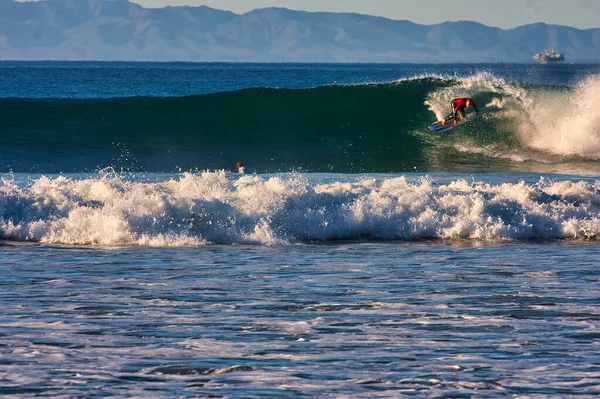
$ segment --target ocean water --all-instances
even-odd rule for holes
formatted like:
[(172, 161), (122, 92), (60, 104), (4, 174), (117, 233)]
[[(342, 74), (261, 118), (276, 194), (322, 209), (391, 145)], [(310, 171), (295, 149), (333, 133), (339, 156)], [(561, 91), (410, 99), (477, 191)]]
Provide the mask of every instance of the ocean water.
[[(0, 62), (0, 394), (4, 397), (286, 397), (567, 398), (600, 396), (600, 246), (600, 68), (596, 65), (382, 65)], [(430, 133), (426, 126), (450, 113), (451, 98), (472, 96), (481, 111), (480, 117), (448, 133)], [(258, 173), (238, 176), (233, 166), (240, 159)]]

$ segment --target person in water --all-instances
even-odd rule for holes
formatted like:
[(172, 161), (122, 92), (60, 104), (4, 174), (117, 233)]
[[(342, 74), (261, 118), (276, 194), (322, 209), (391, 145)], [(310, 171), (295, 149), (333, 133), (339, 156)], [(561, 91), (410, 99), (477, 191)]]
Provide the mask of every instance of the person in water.
[(236, 167), (238, 171), (238, 173), (243, 174), (251, 174), (255, 172), (249, 168), (245, 167), (242, 161), (238, 161), (236, 164)]
[[(454, 125), (457, 125), (458, 121), (458, 115), (460, 115), (463, 120), (465, 117), (465, 108), (473, 107), (477, 115), (479, 115), (478, 108), (475, 103), (471, 98), (457, 98), (453, 99), (451, 103), (453, 111), (451, 116), (453, 116), (454, 120)], [(446, 119), (442, 120), (442, 125), (445, 125)], [(447, 119), (451, 117), (449, 116)]]

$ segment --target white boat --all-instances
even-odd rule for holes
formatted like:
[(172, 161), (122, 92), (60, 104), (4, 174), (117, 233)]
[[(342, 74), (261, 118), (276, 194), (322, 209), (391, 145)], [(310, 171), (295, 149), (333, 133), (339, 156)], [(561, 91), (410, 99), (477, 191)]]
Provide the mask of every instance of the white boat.
[(563, 54), (558, 53), (557, 54), (553, 48), (551, 54), (546, 51), (542, 54), (535, 54), (533, 57), (535, 61), (540, 63), (544, 63), (564, 62), (565, 58)]

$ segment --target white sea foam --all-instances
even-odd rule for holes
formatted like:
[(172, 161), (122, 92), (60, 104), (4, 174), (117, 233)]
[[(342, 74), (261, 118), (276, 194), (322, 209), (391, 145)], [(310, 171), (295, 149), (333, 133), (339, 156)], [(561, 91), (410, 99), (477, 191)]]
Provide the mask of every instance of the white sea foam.
[(12, 181), (4, 181), (0, 188), (0, 234), (3, 239), (74, 245), (123, 246), (133, 245), (156, 246), (193, 246), (211, 243), (238, 243), (277, 245), (315, 240), (358, 239), (455, 239), (600, 238), (600, 196), (597, 191), (600, 184), (565, 181), (492, 185), (459, 180), (446, 184), (436, 184), (426, 178), (414, 182), (404, 177), (382, 179), (364, 178), (351, 182), (311, 183), (303, 175), (274, 177), (248, 176), (238, 177), (221, 171), (182, 175), (176, 179), (153, 183), (136, 182), (116, 177), (105, 177), (81, 179), (40, 177), (23, 188)]
[(600, 76), (591, 76), (579, 83), (574, 91), (562, 95), (554, 93), (536, 96), (527, 109), (524, 117), (519, 120), (519, 133), (522, 141), (533, 148), (560, 155), (569, 156), (577, 156), (595, 159), (600, 159)]

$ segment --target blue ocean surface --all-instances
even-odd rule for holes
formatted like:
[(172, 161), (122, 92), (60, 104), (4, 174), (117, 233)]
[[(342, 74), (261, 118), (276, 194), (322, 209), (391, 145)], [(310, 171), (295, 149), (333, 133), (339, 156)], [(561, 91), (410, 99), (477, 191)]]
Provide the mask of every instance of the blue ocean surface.
[[(322, 398), (425, 397), (431, 398), (594, 397), (600, 396), (599, 330), (600, 148), (600, 68), (596, 65), (390, 65), (126, 63), (82, 62), (0, 62), (0, 395), (8, 397), (130, 397)], [(426, 126), (448, 115), (454, 97), (472, 97), (479, 106), (480, 116), (447, 133), (431, 133)], [(239, 159), (258, 173), (243, 175), (234, 172)]]

